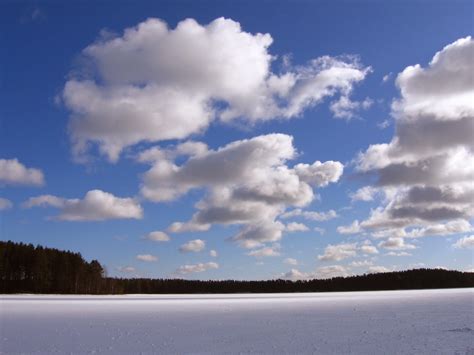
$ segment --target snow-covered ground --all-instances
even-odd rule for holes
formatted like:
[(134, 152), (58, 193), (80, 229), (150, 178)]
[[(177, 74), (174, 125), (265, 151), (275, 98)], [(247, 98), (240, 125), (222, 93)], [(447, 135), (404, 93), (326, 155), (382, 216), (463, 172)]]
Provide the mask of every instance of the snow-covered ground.
[(30, 353), (52, 354), (57, 353), (126, 353), (130, 354), (149, 353), (159, 354), (178, 353), (267, 353), (372, 354), (474, 354), (474, 289), (401, 291), (291, 294), (183, 295), (74, 296), (48, 296), (26, 295), (0, 296), (0, 352), (5, 354)]

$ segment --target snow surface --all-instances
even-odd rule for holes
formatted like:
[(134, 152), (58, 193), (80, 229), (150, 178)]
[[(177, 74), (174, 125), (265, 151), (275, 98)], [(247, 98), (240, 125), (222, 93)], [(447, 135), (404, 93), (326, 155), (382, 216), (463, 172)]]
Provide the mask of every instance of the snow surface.
[(180, 353), (267, 353), (369, 354), (474, 354), (474, 289), (451, 289), (445, 290), (278, 294), (184, 295), (71, 296), (39, 295), (0, 295), (0, 354), (33, 353), (52, 354), (57, 353), (126, 353), (130, 354), (149, 353), (159, 354)]

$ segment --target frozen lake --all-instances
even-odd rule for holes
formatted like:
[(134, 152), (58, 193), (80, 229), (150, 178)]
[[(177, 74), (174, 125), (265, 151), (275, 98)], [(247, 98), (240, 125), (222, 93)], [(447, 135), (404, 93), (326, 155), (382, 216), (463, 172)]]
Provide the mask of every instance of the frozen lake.
[(0, 354), (34, 353), (48, 354), (61, 353), (151, 353), (267, 353), (372, 354), (474, 354), (474, 289), (287, 294), (179, 295), (76, 296), (0, 295)]

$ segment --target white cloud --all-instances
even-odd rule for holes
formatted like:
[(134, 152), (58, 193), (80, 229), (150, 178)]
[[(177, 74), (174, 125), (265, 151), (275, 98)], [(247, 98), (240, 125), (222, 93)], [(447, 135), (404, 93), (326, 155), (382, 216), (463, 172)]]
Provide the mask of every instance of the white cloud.
[(373, 100), (367, 98), (362, 101), (352, 101), (349, 97), (345, 96), (341, 96), (338, 100), (331, 102), (330, 109), (333, 113), (335, 118), (340, 118), (348, 120), (358, 117), (357, 111), (362, 110), (366, 110), (372, 106)]
[(216, 257), (218, 256), (218, 252), (215, 250), (211, 250), (210, 249), (209, 254), (211, 257)]
[(453, 220), (445, 223), (433, 224), (423, 228), (415, 228), (404, 234), (408, 238), (415, 238), (429, 236), (444, 236), (453, 234), (464, 233), (469, 232), (473, 230), (473, 227), (468, 221), (461, 219), (457, 220)]
[(330, 210), (326, 212), (306, 211), (298, 208), (284, 213), (279, 217), (285, 219), (297, 217), (301, 217), (307, 219), (307, 220), (322, 221), (326, 221), (337, 217), (338, 216), (336, 212), (334, 210)]
[(411, 256), (413, 255), (407, 252), (401, 251), (403, 252), (394, 252), (392, 251), (387, 253), (384, 255), (391, 256), (395, 256), (400, 257), (407, 256)]
[(298, 265), (298, 261), (296, 259), (292, 258), (286, 258), (285, 260), (284, 258), (284, 263), (290, 265)]
[(150, 254), (138, 254), (136, 257), (136, 259), (141, 261), (148, 262), (153, 262), (158, 261), (158, 257), (155, 256)]
[(371, 186), (366, 186), (359, 189), (354, 193), (349, 194), (352, 201), (370, 201), (374, 200), (374, 198), (379, 191), (380, 190), (376, 188)]
[(364, 244), (360, 246), (360, 251), (365, 254), (378, 254), (379, 252), (375, 246), (371, 245), (370, 246), (370, 242), (369, 244)]
[(204, 241), (200, 239), (196, 239), (187, 242), (179, 247), (179, 251), (183, 253), (192, 252), (198, 252), (202, 251), (205, 247), (205, 241)]
[(364, 254), (378, 254), (377, 248), (371, 244), (370, 240), (366, 240), (361, 243), (342, 243), (333, 245), (329, 244), (325, 249), (323, 254), (318, 256), (318, 260), (323, 261), (338, 261), (357, 256), (358, 253), (360, 252)]
[(407, 67), (395, 80), (402, 96), (392, 104), (392, 114), (395, 119), (395, 134), (389, 143), (372, 145), (356, 159), (357, 170), (367, 175), (373, 175), (376, 179), (376, 186), (386, 195), (380, 207), (373, 209), (368, 219), (359, 223), (361, 227), (378, 235), (395, 233), (399, 236), (419, 236), (451, 234), (454, 229), (470, 227), (468, 221), (474, 217), (474, 114), (474, 88), (472, 84), (474, 77), (474, 42), (470, 36), (458, 40), (439, 51), (427, 66), (416, 65)]
[(324, 187), (331, 183), (334, 183), (338, 181), (342, 175), (343, 171), (343, 164), (337, 161), (329, 161), (322, 163), (319, 160), (310, 165), (308, 164), (298, 164), (293, 168), (301, 180), (313, 186), (318, 187)]
[[(297, 156), (291, 136), (280, 134), (269, 134), (244, 140), (235, 141), (215, 150), (201, 149), (198, 155), (188, 156), (180, 165), (176, 164), (174, 151), (179, 148), (172, 149), (163, 154), (156, 150), (148, 155), (145, 161), (153, 161), (151, 169), (144, 174), (141, 189), (142, 195), (151, 200), (159, 202), (176, 199), (193, 189), (205, 189), (206, 193), (204, 198), (196, 204), (197, 211), (188, 222), (175, 222), (168, 227), (168, 232), (207, 231), (213, 224), (240, 225), (241, 229), (232, 239), (245, 248), (261, 247), (265, 243), (277, 242), (282, 238), (285, 227), (278, 219), (288, 207), (304, 207), (316, 198), (313, 188), (325, 186), (338, 180), (342, 173), (343, 167), (341, 163), (331, 161), (322, 163), (317, 161), (310, 165), (299, 164), (292, 168), (286, 163)], [(337, 214), (333, 211), (320, 214), (315, 212), (292, 210), (308, 218), (319, 219), (329, 219)]]
[(386, 119), (382, 121), (378, 123), (377, 122), (377, 127), (382, 130), (388, 128), (390, 126), (391, 122), (390, 120)]
[(280, 251), (279, 253), (280, 246), (278, 245), (274, 245), (274, 246), (259, 248), (261, 249), (255, 249), (247, 253), (247, 255), (257, 257), (257, 258), (264, 257), (269, 257), (280, 256)]
[(243, 227), (236, 235), (232, 237), (232, 240), (237, 242), (241, 247), (250, 249), (260, 247), (265, 243), (276, 242), (280, 240), (282, 236), (284, 229), (284, 225), (277, 221), (263, 221), (261, 222), (253, 222)]
[(162, 20), (151, 18), (134, 27), (125, 29), (123, 35), (115, 37), (107, 36), (101, 38), (84, 49), (82, 54), (91, 71), (83, 70), (80, 77), (73, 75), (65, 84), (61, 97), (71, 113), (69, 128), (75, 156), (80, 159), (92, 143), (98, 144), (100, 152), (115, 162), (123, 149), (143, 141), (160, 141), (172, 139), (182, 139), (205, 130), (213, 120), (218, 119), (225, 122), (241, 119), (251, 123), (278, 118), (288, 119), (299, 116), (305, 109), (315, 106), (328, 97), (341, 96), (348, 98), (355, 84), (363, 80), (371, 69), (361, 66), (356, 57), (322, 57), (311, 60), (304, 66), (286, 66), (282, 74), (271, 73), (271, 66), (275, 58), (268, 50), (273, 40), (270, 34), (253, 34), (243, 31), (240, 24), (230, 19), (219, 18), (206, 25), (201, 25), (191, 18), (181, 21), (175, 29), (170, 29)]
[(45, 183), (43, 174), (41, 170), (34, 168), (28, 168), (26, 167), (16, 159), (0, 159), (0, 184), (23, 185), (41, 186)]
[(11, 209), (13, 207), (13, 203), (9, 200), (5, 198), (1, 198), (0, 196), (0, 211), (7, 210), (7, 209)]
[(378, 246), (385, 249), (392, 250), (405, 250), (416, 249), (416, 246), (412, 244), (405, 243), (405, 241), (403, 238), (393, 237), (389, 237), (388, 239), (379, 243)]
[(383, 266), (370, 266), (368, 270), (369, 273), (383, 273), (390, 272), (391, 270)]
[(318, 255), (318, 259), (322, 261), (339, 261), (347, 258), (356, 256), (358, 247), (357, 248), (357, 243), (340, 243), (342, 244), (332, 245), (330, 244), (326, 247), (323, 255)]
[(134, 198), (121, 198), (100, 190), (91, 190), (86, 193), (84, 199), (67, 199), (50, 195), (42, 195), (37, 197), (33, 197), (27, 200), (23, 205), (25, 208), (51, 206), (60, 209), (60, 213), (53, 219), (68, 221), (100, 221), (112, 219), (141, 219), (143, 216), (143, 211), (139, 203)]
[(354, 220), (352, 224), (348, 226), (338, 226), (337, 228), (337, 232), (341, 234), (356, 234), (362, 232), (362, 230), (358, 220)]
[(335, 277), (345, 277), (350, 275), (350, 268), (339, 265), (334, 265), (330, 266), (318, 267), (315, 271), (309, 272), (303, 272), (297, 269), (292, 269), (288, 272), (281, 275), (281, 278), (295, 281), (298, 280), (321, 279), (327, 279)]
[(291, 222), (286, 225), (285, 230), (289, 232), (302, 232), (309, 231), (309, 229), (305, 224), (296, 222)]
[(170, 240), (170, 238), (165, 232), (159, 231), (155, 231), (151, 232), (144, 238), (151, 241), (160, 242), (166, 242)]
[(176, 274), (184, 275), (186, 274), (203, 272), (212, 269), (218, 269), (220, 265), (214, 262), (206, 262), (208, 263), (189, 264), (183, 265), (179, 267), (176, 271)]
[(363, 267), (372, 266), (373, 264), (373, 262), (368, 260), (363, 260), (361, 261), (354, 261), (349, 264), (351, 265), (349, 266), (358, 268)]
[(461, 238), (453, 244), (453, 247), (456, 248), (470, 249), (474, 248), (474, 235), (469, 235), (471, 236), (466, 236)]
[(333, 265), (331, 266), (326, 266), (317, 268), (315, 274), (315, 278), (322, 279), (326, 279), (336, 277), (345, 277), (350, 275), (350, 269), (347, 267), (340, 265)]
[(389, 81), (393, 75), (393, 73), (391, 72), (389, 73), (385, 75), (384, 75), (382, 79), (383, 83), (385, 83)]
[(306, 280), (311, 278), (311, 274), (310, 273), (306, 273), (294, 268), (289, 271), (281, 275), (281, 278), (294, 281), (301, 280)]

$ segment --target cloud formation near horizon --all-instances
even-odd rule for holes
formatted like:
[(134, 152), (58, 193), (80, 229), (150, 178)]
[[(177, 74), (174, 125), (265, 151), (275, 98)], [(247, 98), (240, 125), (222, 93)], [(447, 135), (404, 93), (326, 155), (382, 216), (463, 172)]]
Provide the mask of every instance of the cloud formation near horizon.
[(143, 210), (139, 203), (134, 198), (121, 198), (100, 190), (92, 190), (87, 192), (83, 199), (68, 199), (51, 195), (42, 195), (28, 199), (23, 205), (25, 208), (40, 207), (52, 207), (60, 209), (60, 214), (52, 218), (64, 221), (102, 221), (112, 219), (141, 219), (143, 216)]
[[(288, 166), (288, 161), (296, 158), (297, 154), (292, 137), (284, 134), (269, 134), (248, 139), (235, 141), (215, 150), (210, 150), (203, 143), (199, 144), (200, 149), (191, 154), (180, 145), (176, 146), (174, 150), (163, 151), (156, 147), (143, 152), (138, 159), (152, 165), (150, 170), (144, 173), (141, 194), (148, 199), (157, 202), (174, 200), (184, 195), (193, 189), (204, 188), (208, 191), (206, 196), (196, 204), (197, 211), (188, 222), (174, 222), (167, 230), (173, 233), (196, 231), (207, 231), (213, 224), (234, 225), (241, 225), (240, 231), (232, 239), (245, 248), (254, 248), (280, 240), (285, 230), (291, 231), (302, 230), (303, 224), (290, 224), (286, 226), (277, 219), (281, 216), (288, 218), (293, 215), (283, 215), (287, 207), (305, 207), (315, 199), (313, 189), (323, 187), (338, 181), (343, 171), (343, 166), (340, 162), (332, 161), (322, 162), (316, 161), (311, 164), (297, 164), (292, 167)], [(300, 210), (296, 210), (300, 214), (312, 219), (325, 220), (335, 216), (334, 210), (325, 215), (312, 212), (306, 214)], [(188, 159), (179, 165), (174, 160), (183, 156)], [(194, 147), (199, 143), (193, 142)]]
[[(357, 233), (363, 230), (371, 231), (375, 237), (393, 237), (399, 238), (460, 233), (472, 230), (469, 220), (474, 217), (474, 101), (474, 61), (474, 42), (470, 36), (449, 44), (436, 54), (427, 67), (416, 65), (407, 67), (397, 76), (396, 83), (401, 93), (401, 98), (393, 102), (392, 111), (396, 121), (396, 132), (390, 143), (372, 145), (363, 153), (359, 155), (356, 162), (358, 171), (376, 176), (377, 182), (375, 186), (361, 189), (351, 196), (354, 200), (371, 201), (379, 194), (383, 196), (381, 205), (373, 210), (369, 218), (361, 222), (356, 221), (349, 227), (342, 227), (339, 231), (343, 233)], [(402, 246), (401, 239), (392, 239), (394, 245)]]

